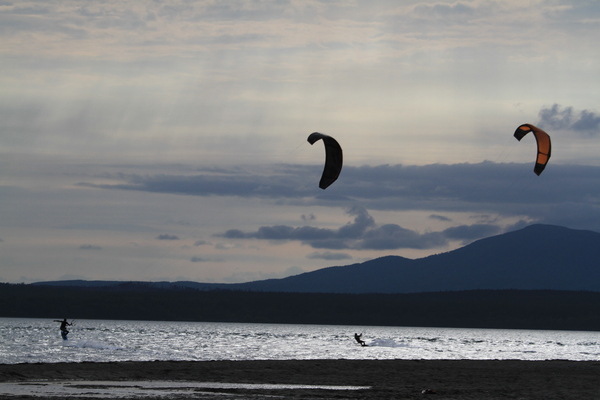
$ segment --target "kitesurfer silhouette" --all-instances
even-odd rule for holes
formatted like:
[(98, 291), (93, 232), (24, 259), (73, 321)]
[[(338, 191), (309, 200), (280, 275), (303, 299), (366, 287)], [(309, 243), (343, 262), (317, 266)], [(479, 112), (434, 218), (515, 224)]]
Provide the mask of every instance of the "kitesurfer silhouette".
[(73, 325), (71, 324), (73, 323), (68, 323), (67, 319), (65, 318), (62, 320), (54, 320), (54, 322), (59, 322), (61, 323), (60, 327), (61, 335), (62, 336), (65, 341), (69, 332), (67, 328), (67, 326)]
[(362, 333), (361, 334), (355, 333), (354, 336), (355, 340), (362, 346), (367, 346), (365, 342), (361, 339)]

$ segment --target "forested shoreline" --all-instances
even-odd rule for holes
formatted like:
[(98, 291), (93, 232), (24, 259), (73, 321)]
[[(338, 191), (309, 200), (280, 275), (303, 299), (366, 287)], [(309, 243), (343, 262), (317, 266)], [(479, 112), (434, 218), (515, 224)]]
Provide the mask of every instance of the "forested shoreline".
[(217, 290), (213, 291), (149, 289), (139, 285), (123, 286), (116, 288), (93, 288), (51, 287), (2, 283), (0, 287), (0, 317), (136, 320), (149, 320), (310, 324), (441, 327), (571, 330), (600, 331), (600, 292), (558, 291), (491, 290), (402, 294), (349, 294), (256, 292)]

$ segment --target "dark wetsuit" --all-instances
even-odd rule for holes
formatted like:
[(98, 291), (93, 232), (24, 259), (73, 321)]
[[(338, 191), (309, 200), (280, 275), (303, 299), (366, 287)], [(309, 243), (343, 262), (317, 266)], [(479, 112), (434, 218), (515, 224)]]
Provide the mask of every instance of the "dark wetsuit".
[(361, 338), (362, 334), (358, 335), (360, 334), (355, 333), (354, 337), (357, 342), (362, 346), (366, 346), (366, 344)]
[(66, 318), (63, 320), (55, 320), (55, 322), (59, 322), (61, 323), (60, 327), (61, 335), (62, 336), (64, 340), (69, 332), (67, 328), (68, 325), (73, 325), (69, 323), (68, 323)]

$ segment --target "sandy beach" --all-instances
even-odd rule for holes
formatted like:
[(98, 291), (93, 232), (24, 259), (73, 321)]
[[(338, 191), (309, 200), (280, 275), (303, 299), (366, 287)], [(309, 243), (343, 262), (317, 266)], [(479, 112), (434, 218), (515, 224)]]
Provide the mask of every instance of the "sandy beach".
[[(250, 388), (241, 386), (196, 389), (180, 394), (171, 394), (165, 398), (264, 398), (269, 397), (291, 399), (307, 398), (318, 399), (342, 398), (347, 399), (532, 399), (600, 399), (600, 361), (577, 362), (573, 361), (480, 361), (458, 360), (290, 360), (286, 361), (211, 361), (195, 362), (179, 361), (33, 364), (0, 365), (0, 386), (13, 382), (23, 385), (35, 382), (86, 382), (77, 398), (85, 398), (86, 386), (91, 387), (90, 381), (128, 382), (147, 381), (191, 382), (213, 382), (245, 384), (311, 385), (332, 386), (329, 388), (282, 388), (267, 386), (263, 388)], [(17, 398), (35, 398), (22, 392)], [(360, 386), (362, 389), (347, 389), (348, 386)]]

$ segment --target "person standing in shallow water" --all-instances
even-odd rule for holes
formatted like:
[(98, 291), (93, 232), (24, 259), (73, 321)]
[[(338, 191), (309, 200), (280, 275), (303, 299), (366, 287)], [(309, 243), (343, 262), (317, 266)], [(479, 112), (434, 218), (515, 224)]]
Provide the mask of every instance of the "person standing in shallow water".
[(73, 323), (68, 323), (66, 318), (62, 319), (64, 320), (54, 320), (54, 322), (59, 322), (61, 323), (60, 327), (61, 335), (65, 341), (69, 332), (67, 328), (67, 326), (73, 325), (71, 324)]
[(361, 334), (355, 333), (354, 337), (357, 342), (362, 346), (366, 346), (366, 343), (361, 339), (362, 333)]

